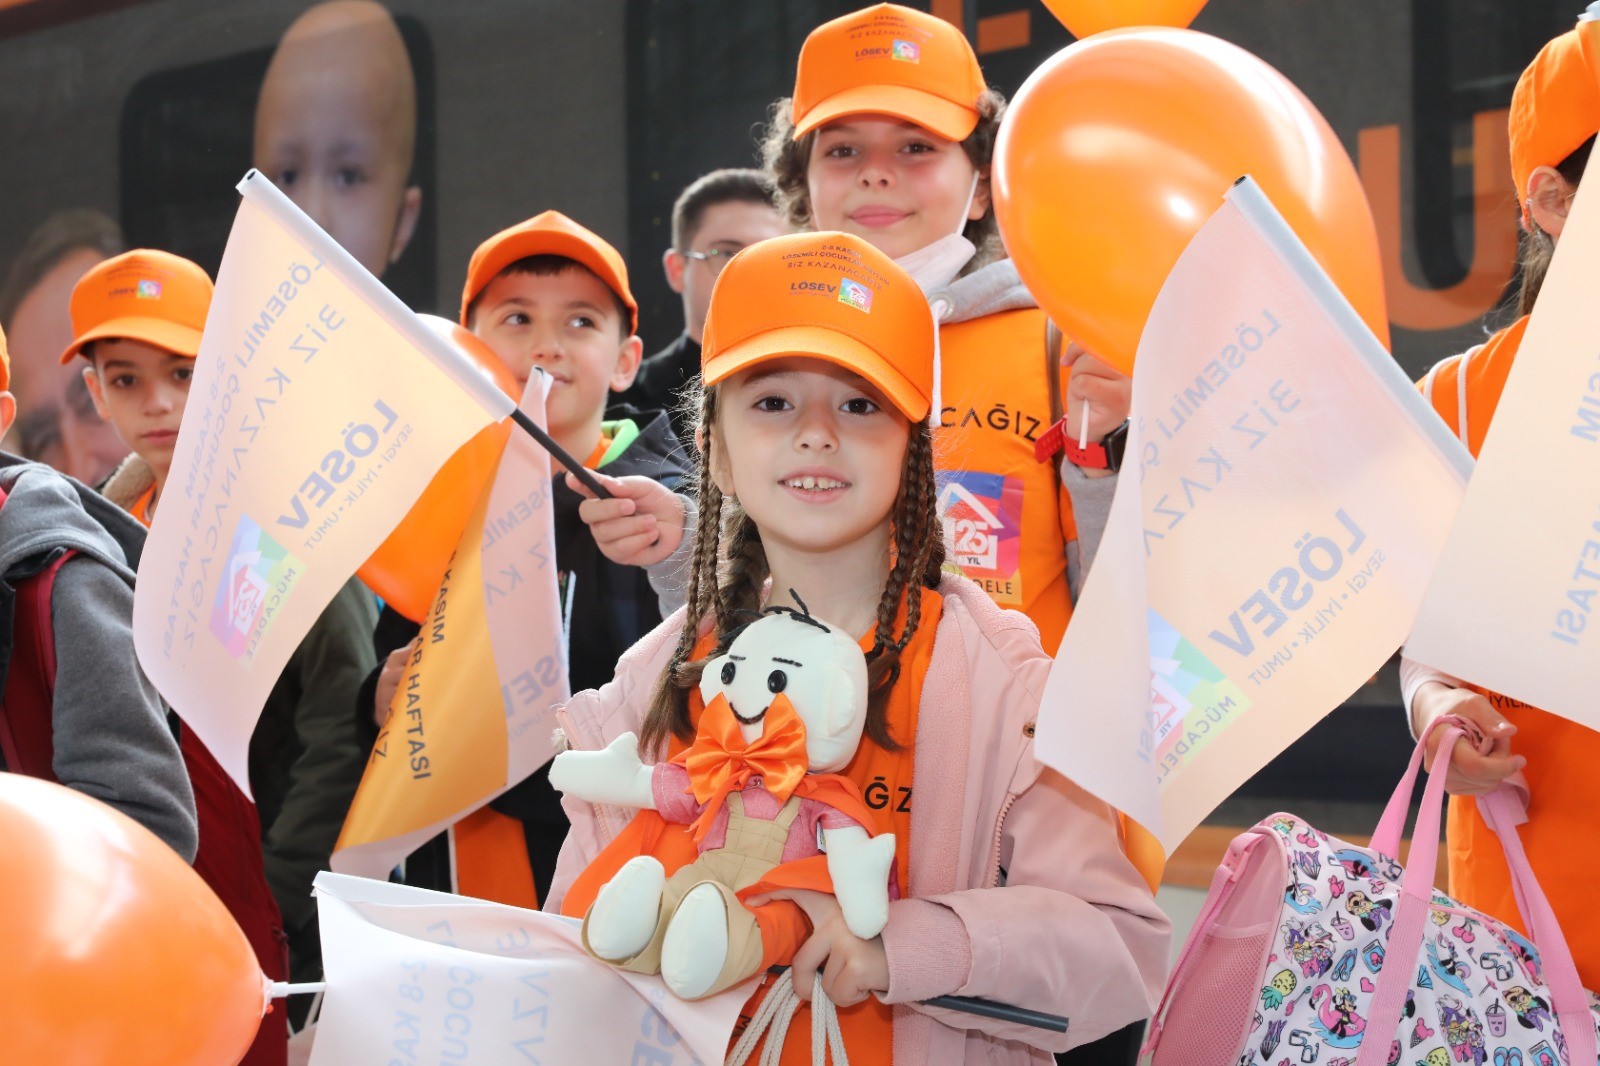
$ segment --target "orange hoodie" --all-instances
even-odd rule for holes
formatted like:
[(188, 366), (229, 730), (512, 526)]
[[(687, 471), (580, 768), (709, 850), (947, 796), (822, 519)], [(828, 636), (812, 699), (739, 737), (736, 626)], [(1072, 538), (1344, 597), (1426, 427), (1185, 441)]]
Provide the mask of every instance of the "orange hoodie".
[(1046, 350), (1046, 314), (1032, 308), (1000, 312), (941, 327), (942, 409), (935, 445), (939, 487), (938, 506), (952, 551), (947, 558), (1001, 606), (1021, 610), (1037, 624), (1044, 649), (1054, 655), (1071, 616), (1067, 545), (1078, 538), (1071, 503), (1055, 469), (1060, 456), (1037, 460), (1033, 443), (1052, 423)]

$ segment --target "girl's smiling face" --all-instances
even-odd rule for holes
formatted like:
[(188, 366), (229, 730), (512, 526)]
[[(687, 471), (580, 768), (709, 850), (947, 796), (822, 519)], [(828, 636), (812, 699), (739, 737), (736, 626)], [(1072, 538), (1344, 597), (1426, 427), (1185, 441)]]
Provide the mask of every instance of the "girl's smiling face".
[(765, 361), (718, 384), (716, 421), (711, 432), (711, 475), (724, 495), (734, 496), (759, 529), (764, 543), (804, 554), (823, 554), (855, 545), (866, 538), (880, 538), (887, 549), (891, 513), (900, 487), (909, 437), (910, 423), (876, 388), (854, 373), (815, 357), (791, 356)]
[(974, 181), (980, 175), (960, 144), (938, 136), (913, 123), (887, 116), (853, 115), (824, 126), (816, 134), (806, 172), (811, 217), (817, 230), (840, 230), (864, 238), (892, 258), (900, 258), (961, 230), (967, 221), (981, 219), (990, 207), (987, 177)]

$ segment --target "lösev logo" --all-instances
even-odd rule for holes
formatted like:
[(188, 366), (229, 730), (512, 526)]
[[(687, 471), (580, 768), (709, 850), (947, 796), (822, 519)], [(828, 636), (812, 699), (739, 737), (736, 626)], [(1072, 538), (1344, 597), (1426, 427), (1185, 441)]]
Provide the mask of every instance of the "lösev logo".
[(159, 281), (151, 280), (138, 280), (136, 294), (137, 299), (160, 299), (162, 292), (162, 286)]
[(250, 656), (271, 618), (282, 606), (303, 572), (300, 562), (268, 534), (248, 515), (241, 515), (217, 590), (210, 629), (233, 658)]
[(920, 47), (914, 42), (898, 39), (894, 39), (892, 47), (892, 58), (897, 61), (916, 63), (920, 63)]
[(862, 283), (841, 275), (839, 286), (838, 301), (870, 315), (873, 296), (872, 290)]

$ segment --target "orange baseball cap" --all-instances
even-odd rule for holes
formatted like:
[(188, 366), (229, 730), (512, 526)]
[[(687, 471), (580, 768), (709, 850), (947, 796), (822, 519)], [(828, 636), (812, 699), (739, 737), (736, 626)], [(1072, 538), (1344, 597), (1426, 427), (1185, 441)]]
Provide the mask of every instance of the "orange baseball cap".
[(836, 232), (794, 234), (762, 241), (738, 253), (723, 270), (715, 285), (703, 333), (702, 376), (705, 386), (714, 385), (735, 373), (769, 359), (794, 355), (816, 357), (852, 370), (877, 386), (897, 409), (915, 422), (928, 416), (933, 380), (934, 327), (927, 301), (915, 281), (883, 253), (858, 237)]
[(1556, 166), (1600, 129), (1600, 64), (1596, 63), (1594, 28), (1581, 23), (1578, 27), (1560, 35), (1546, 44), (1518, 80), (1512, 96), (1508, 124), (1512, 172), (1525, 224), (1529, 221), (1526, 207), (1530, 175), (1539, 166)]
[(160, 250), (136, 249), (98, 263), (77, 282), (68, 304), (75, 338), (61, 356), (63, 365), (82, 353), (83, 346), (97, 340), (112, 338), (138, 340), (181, 356), (196, 357), (213, 293), (213, 282), (202, 268), (185, 258)]
[(0, 329), (0, 392), (9, 389), (10, 375), (10, 362), (7, 344), (3, 329)]
[(950, 141), (961, 141), (971, 134), (978, 122), (977, 102), (987, 87), (973, 49), (960, 30), (939, 17), (886, 2), (828, 22), (811, 32), (801, 49), (791, 107), (791, 119), (796, 139), (833, 119), (852, 114), (885, 114), (913, 122)]
[(629, 287), (626, 265), (616, 249), (596, 234), (559, 212), (551, 210), (497, 233), (478, 246), (471, 259), (461, 302), (460, 321), (466, 326), (469, 306), (499, 273), (518, 260), (535, 255), (555, 255), (573, 260), (590, 270), (620, 298), (630, 313), (629, 332), (637, 332), (638, 307)]

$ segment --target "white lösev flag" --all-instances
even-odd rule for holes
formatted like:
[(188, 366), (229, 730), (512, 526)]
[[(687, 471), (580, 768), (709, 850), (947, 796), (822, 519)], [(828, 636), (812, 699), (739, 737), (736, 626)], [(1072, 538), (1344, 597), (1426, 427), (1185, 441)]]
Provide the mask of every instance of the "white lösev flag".
[(339, 589), (394, 529), (444, 462), (475, 433), (512, 412), (513, 403), (438, 330), (413, 314), (258, 172), (240, 182), (242, 200), (220, 268), (171, 469), (139, 568), (134, 614), (135, 647), (146, 674), (239, 786), (249, 795), (247, 749), (263, 703), (294, 650)]
[(1600, 269), (1600, 203), (1588, 184), (1581, 185), (1479, 454), (1478, 464), (1406, 648), (1407, 655), (1472, 683), (1600, 730), (1600, 620), (1595, 613), (1600, 604), (1600, 316), (1595, 309), (1595, 279)]
[(577, 920), (398, 885), (322, 872), (315, 880), (327, 989), (317, 1027), (310, 1066), (389, 1066), (392, 1062), (528, 1064), (631, 1063), (652, 1066), (721, 1066), (733, 1028), (754, 984), (749, 981), (708, 999), (688, 1003), (674, 996), (659, 977), (624, 973), (584, 953)]
[(1253, 182), (1236, 185), (1179, 258), (1154, 304), (1137, 353), (1126, 458), (1103, 540), (1048, 682), (1036, 740), (1040, 758), (1152, 831), (1169, 854), (1216, 805), (1366, 681), (1404, 640), (1459, 502), (1470, 460)]

